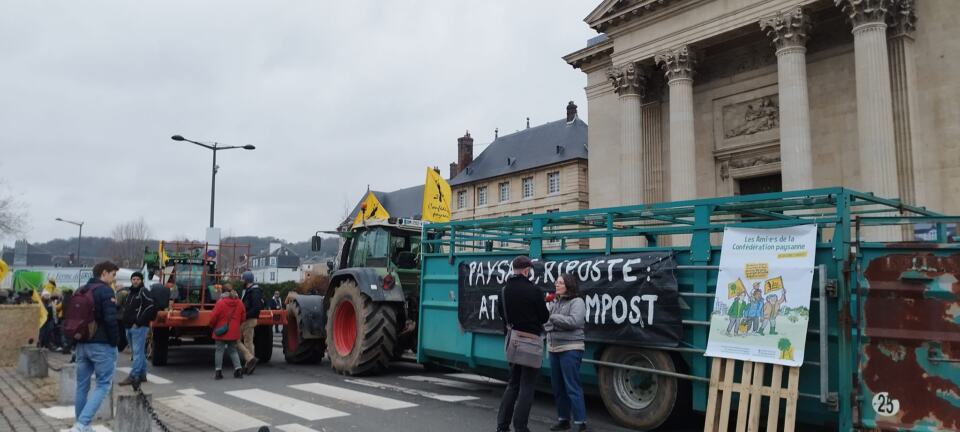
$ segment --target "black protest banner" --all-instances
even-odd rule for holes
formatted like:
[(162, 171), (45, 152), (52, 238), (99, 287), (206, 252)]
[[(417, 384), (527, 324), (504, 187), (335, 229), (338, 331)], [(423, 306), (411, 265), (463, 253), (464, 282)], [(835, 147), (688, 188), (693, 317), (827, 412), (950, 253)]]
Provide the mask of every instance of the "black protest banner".
[[(682, 334), (678, 288), (675, 274), (676, 262), (668, 251), (591, 257), (558, 261), (535, 261), (529, 280), (546, 293), (554, 291), (554, 283), (561, 274), (568, 273), (575, 275), (579, 282), (580, 296), (585, 299), (587, 314), (585, 332), (588, 341), (648, 346), (677, 346)], [(461, 326), (468, 331), (491, 333), (503, 333), (499, 300), (501, 289), (512, 274), (511, 259), (460, 262), (458, 269), (458, 315)]]

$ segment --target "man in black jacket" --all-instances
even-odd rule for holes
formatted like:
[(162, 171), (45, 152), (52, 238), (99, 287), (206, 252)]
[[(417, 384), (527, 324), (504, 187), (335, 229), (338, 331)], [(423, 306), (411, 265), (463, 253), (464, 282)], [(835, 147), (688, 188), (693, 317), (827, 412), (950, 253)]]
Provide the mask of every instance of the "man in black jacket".
[(245, 319), (241, 325), (241, 343), (236, 345), (245, 363), (244, 369), (244, 373), (248, 374), (252, 374), (259, 360), (255, 356), (254, 335), (254, 331), (257, 325), (257, 319), (264, 306), (262, 291), (259, 286), (255, 283), (253, 272), (247, 271), (241, 275), (245, 288), (242, 294), (241, 299), (246, 311)]
[[(89, 340), (77, 342), (76, 351), (76, 377), (75, 410), (76, 423), (70, 431), (89, 431), (90, 424), (104, 399), (109, 396), (118, 355), (117, 346), (119, 338), (119, 329), (114, 292), (109, 285), (115, 281), (118, 266), (106, 260), (93, 267), (93, 276), (81, 290), (92, 290), (93, 306), (96, 328), (94, 335)], [(92, 374), (96, 379), (96, 386), (88, 398)]]
[[(501, 315), (509, 318), (503, 320), (515, 330), (540, 335), (544, 333), (543, 324), (549, 320), (549, 314), (543, 294), (529, 279), (531, 269), (533, 265), (527, 256), (519, 256), (513, 260), (514, 274), (507, 280), (503, 298), (500, 302), (501, 308)], [(510, 431), (511, 418), (516, 432), (529, 432), (527, 425), (533, 400), (535, 381), (540, 369), (514, 364), (510, 364), (511, 373), (508, 385), (503, 395), (498, 414), (497, 431)]]
[(132, 352), (133, 358), (131, 371), (128, 377), (118, 384), (122, 386), (146, 382), (147, 368), (145, 351), (146, 339), (149, 329), (150, 322), (155, 319), (158, 310), (143, 283), (143, 276), (141, 272), (134, 272), (131, 277), (131, 283), (121, 309), (121, 321), (126, 333), (126, 337)]

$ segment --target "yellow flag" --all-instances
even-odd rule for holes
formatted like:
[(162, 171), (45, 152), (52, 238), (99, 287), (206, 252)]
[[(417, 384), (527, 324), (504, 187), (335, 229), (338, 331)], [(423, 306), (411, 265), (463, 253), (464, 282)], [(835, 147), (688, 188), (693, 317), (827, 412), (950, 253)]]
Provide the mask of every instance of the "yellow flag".
[(158, 252), (158, 261), (159, 259), (158, 267), (162, 269), (165, 267), (166, 262), (169, 258), (167, 254), (165, 253), (164, 248), (164, 241), (161, 240), (159, 243)]
[(782, 277), (778, 276), (778, 277), (766, 280), (764, 286), (764, 294), (768, 294), (772, 292), (783, 290), (784, 286), (783, 285), (783, 281)]
[(37, 290), (33, 290), (32, 301), (39, 306), (39, 321), (38, 328), (43, 326), (47, 319), (47, 311), (42, 302), (42, 300)]
[(443, 178), (440, 174), (431, 168), (428, 168), (424, 188), (422, 215), (422, 220), (432, 222), (449, 222), (451, 218), (451, 187)]
[(741, 293), (745, 292), (745, 287), (741, 279), (738, 278), (737, 281), (728, 283), (728, 299), (732, 299), (736, 297)]
[(9, 267), (6, 262), (1, 259), (0, 260), (0, 281), (2, 281), (6, 276), (8, 272), (9, 274)]
[(353, 227), (361, 226), (365, 221), (374, 220), (387, 220), (390, 216), (385, 208), (376, 197), (372, 191), (369, 191), (363, 202), (361, 203), (361, 207), (353, 223)]

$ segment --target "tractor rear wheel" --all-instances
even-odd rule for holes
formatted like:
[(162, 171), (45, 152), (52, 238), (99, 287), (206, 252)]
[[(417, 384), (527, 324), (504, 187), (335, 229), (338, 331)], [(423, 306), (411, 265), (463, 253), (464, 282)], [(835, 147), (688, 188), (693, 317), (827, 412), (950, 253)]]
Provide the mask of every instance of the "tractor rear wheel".
[(254, 330), (254, 354), (258, 361), (262, 364), (270, 362), (274, 348), (273, 343), (273, 330), (271, 325), (257, 325)]
[(169, 328), (155, 327), (152, 331), (153, 335), (152, 340), (151, 364), (154, 366), (165, 366), (167, 363), (167, 359), (169, 339)]
[(282, 334), (282, 343), (284, 359), (288, 364), (312, 364), (319, 363), (322, 359), (326, 347), (322, 339), (303, 339), (299, 329), (298, 323), (295, 315), (291, 310), (292, 304), (287, 311), (287, 324), (284, 326)]
[(393, 305), (373, 302), (369, 297), (361, 293), (353, 280), (345, 280), (339, 285), (330, 301), (330, 312), (326, 327), (327, 339), (327, 352), (333, 368), (341, 374), (352, 375), (374, 374), (386, 369), (397, 345), (397, 313)]
[[(669, 418), (676, 402), (678, 390), (677, 379), (673, 377), (614, 367), (599, 367), (598, 378), (601, 397), (609, 413), (620, 423), (626, 426), (640, 430), (650, 430), (658, 427)], [(613, 346), (603, 350), (601, 361), (672, 372), (677, 372), (672, 359), (666, 352), (629, 347)]]

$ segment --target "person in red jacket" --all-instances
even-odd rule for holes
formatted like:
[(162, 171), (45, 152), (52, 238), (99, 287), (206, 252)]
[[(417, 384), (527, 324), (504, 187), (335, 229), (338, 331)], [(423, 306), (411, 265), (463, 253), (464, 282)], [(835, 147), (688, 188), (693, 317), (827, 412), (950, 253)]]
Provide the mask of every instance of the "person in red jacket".
[(219, 380), (223, 378), (222, 370), (223, 354), (226, 349), (234, 368), (234, 378), (243, 378), (243, 371), (237, 350), (237, 342), (241, 336), (240, 326), (246, 314), (245, 308), (238, 295), (233, 291), (231, 286), (227, 283), (224, 287), (220, 298), (215, 305), (210, 321), (213, 328), (212, 337), (216, 342), (215, 365), (215, 379)]

